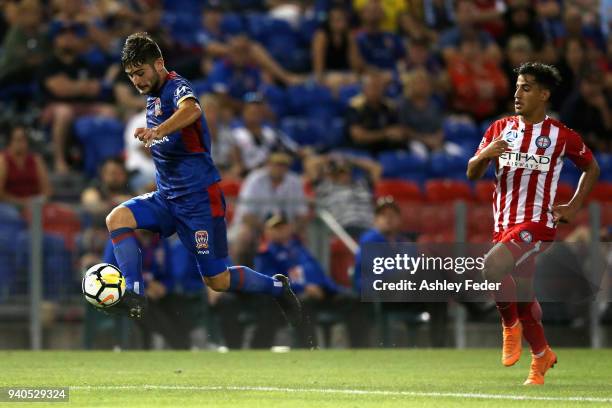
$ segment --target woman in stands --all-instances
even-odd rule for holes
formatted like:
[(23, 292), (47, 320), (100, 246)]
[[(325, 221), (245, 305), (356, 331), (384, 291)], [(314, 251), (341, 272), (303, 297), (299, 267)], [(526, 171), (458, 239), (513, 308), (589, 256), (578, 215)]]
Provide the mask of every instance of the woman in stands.
[(18, 205), (27, 205), (30, 198), (37, 196), (43, 196), (47, 199), (51, 194), (51, 190), (46, 167), (41, 157), (37, 154), (30, 151), (28, 135), (25, 127), (18, 125), (12, 128), (9, 134), (6, 149), (0, 155), (0, 202), (8, 203)]
[(356, 82), (357, 78), (356, 74), (363, 65), (357, 47), (355, 40), (350, 31), (349, 17), (345, 9), (338, 7), (330, 9), (327, 21), (316, 32), (314, 36), (311, 49), (313, 72), (319, 82), (335, 90), (344, 85)]

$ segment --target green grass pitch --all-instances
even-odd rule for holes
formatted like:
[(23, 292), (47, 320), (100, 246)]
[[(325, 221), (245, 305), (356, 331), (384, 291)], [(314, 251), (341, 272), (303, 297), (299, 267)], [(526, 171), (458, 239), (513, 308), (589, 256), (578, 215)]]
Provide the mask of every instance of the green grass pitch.
[(0, 406), (22, 406), (142, 407), (325, 407), (457, 407), (462, 406), (493, 407), (591, 407), (612, 405), (612, 350), (590, 350), (558, 349), (559, 364), (547, 374), (547, 384), (542, 387), (526, 387), (521, 385), (528, 372), (530, 357), (526, 349), (518, 364), (507, 369), (499, 361), (499, 350), (394, 350), (373, 350), (293, 351), (286, 353), (274, 353), (267, 351), (231, 351), (225, 354), (213, 352), (86, 352), (56, 351), (34, 352), (0, 351), (0, 387), (17, 386), (71, 386), (69, 404), (47, 403), (26, 404), (0, 403)]

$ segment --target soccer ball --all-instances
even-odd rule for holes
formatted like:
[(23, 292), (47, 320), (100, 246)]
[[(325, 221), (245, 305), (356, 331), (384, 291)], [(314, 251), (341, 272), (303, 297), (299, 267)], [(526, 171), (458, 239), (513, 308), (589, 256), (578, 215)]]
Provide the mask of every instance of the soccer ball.
[(125, 278), (119, 269), (110, 264), (104, 263), (100, 263), (89, 268), (83, 277), (82, 286), (82, 290), (86, 300), (93, 305), (99, 308), (106, 308), (115, 305), (121, 298), (125, 292)]

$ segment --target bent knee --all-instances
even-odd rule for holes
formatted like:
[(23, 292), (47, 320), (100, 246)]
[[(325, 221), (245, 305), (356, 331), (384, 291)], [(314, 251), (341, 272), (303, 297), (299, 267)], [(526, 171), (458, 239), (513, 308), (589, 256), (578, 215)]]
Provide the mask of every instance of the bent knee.
[(217, 292), (224, 292), (228, 290), (230, 286), (229, 272), (225, 271), (218, 275), (213, 277), (205, 277), (203, 278), (206, 285), (211, 289)]
[(111, 231), (121, 228), (130, 228), (134, 229), (137, 227), (135, 219), (132, 212), (129, 208), (122, 206), (118, 206), (111, 211), (106, 218), (106, 225), (108, 230)]
[(514, 262), (513, 258), (506, 259), (494, 256), (486, 256), (484, 263), (484, 268), (483, 273), (485, 278), (490, 281), (499, 282), (507, 275), (512, 272), (514, 266)]

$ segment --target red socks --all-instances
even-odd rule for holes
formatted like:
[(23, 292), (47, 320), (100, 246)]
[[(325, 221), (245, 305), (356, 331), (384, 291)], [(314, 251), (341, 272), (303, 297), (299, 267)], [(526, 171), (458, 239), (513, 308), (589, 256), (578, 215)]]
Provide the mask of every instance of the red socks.
[(519, 316), (516, 299), (516, 285), (514, 279), (508, 274), (502, 281), (499, 290), (493, 294), (496, 301), (497, 308), (502, 318), (503, 325), (507, 327), (513, 326), (519, 320)]
[(529, 344), (530, 344), (532, 353), (536, 355), (544, 351), (548, 345), (547, 341), (545, 337), (543, 327), (541, 322), (542, 312), (539, 302), (535, 299), (530, 302), (521, 302), (517, 303), (518, 315), (523, 327), (523, 335)]

